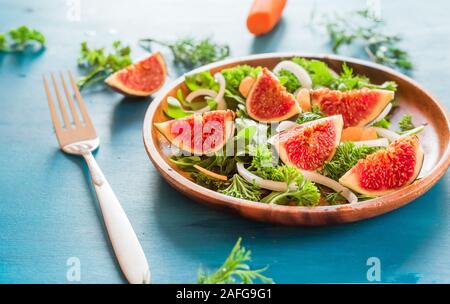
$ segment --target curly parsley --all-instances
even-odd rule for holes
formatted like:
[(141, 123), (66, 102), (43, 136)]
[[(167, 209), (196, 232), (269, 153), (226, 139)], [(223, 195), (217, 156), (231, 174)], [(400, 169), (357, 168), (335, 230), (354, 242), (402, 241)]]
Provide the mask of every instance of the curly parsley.
[(37, 44), (39, 49), (45, 47), (45, 36), (39, 31), (35, 29), (31, 29), (26, 26), (21, 26), (14, 29), (9, 30), (6, 34), (0, 34), (0, 52), (23, 52), (26, 48)]

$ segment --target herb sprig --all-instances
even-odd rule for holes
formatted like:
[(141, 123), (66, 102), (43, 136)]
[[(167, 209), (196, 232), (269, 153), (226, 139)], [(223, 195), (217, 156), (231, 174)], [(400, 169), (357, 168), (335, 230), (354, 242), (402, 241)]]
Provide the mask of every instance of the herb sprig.
[(374, 152), (380, 149), (380, 147), (370, 147), (363, 145), (358, 147), (354, 143), (350, 142), (343, 142), (337, 147), (336, 152), (332, 159), (324, 164), (323, 172), (322, 173), (326, 176), (337, 181), (341, 177), (350, 169), (361, 159)]
[[(328, 87), (331, 89), (345, 91), (364, 88), (377, 89), (381, 89), (395, 91), (397, 87), (396, 83), (392, 81), (387, 81), (379, 85), (371, 83), (370, 79), (364, 76), (355, 74), (352, 68), (347, 65), (346, 63), (342, 64), (341, 72), (338, 74), (331, 70), (326, 63), (312, 59), (313, 60), (297, 57), (295, 57), (291, 60), (305, 69), (311, 77), (314, 87)], [(295, 91), (300, 85), (298, 81), (294, 81), (295, 77), (288, 71), (281, 70), (280, 73), (283, 72), (279, 79), (284, 81), (284, 85), (291, 90)], [(288, 77), (285, 75), (292, 75)]]
[(400, 120), (399, 121), (399, 127), (401, 132), (405, 132), (414, 129), (416, 126), (413, 124), (412, 119), (413, 118), (411, 114), (404, 114)]
[(45, 36), (39, 31), (35, 29), (31, 29), (26, 26), (22, 26), (10, 30), (5, 34), (0, 33), (0, 52), (20, 52), (24, 51), (28, 47), (37, 44), (39, 49), (45, 47)]
[(378, 63), (392, 67), (407, 70), (411, 69), (413, 66), (408, 53), (397, 45), (403, 40), (399, 35), (393, 34), (387, 34), (383, 33), (382, 25), (385, 23), (369, 9), (364, 9), (347, 14), (344, 16), (336, 14), (325, 15), (323, 23), (327, 32), (328, 32), (333, 52), (337, 53), (342, 46), (355, 44), (361, 42), (365, 51), (372, 60)]
[(224, 284), (235, 283), (252, 284), (256, 279), (264, 283), (274, 283), (272, 279), (261, 274), (269, 268), (267, 266), (263, 268), (254, 270), (247, 264), (251, 259), (251, 251), (241, 246), (241, 238), (239, 238), (229, 255), (221, 267), (214, 272), (209, 274), (200, 268), (197, 282), (200, 284)]
[(180, 66), (188, 70), (205, 64), (224, 59), (230, 55), (230, 49), (228, 45), (215, 43), (211, 38), (200, 39), (188, 38), (183, 38), (170, 43), (149, 38), (147, 39), (140, 39), (139, 44), (140, 42), (141, 47), (151, 52), (151, 43), (155, 43), (169, 48), (173, 55), (175, 64)]
[(88, 71), (86, 75), (80, 78), (77, 83), (80, 89), (103, 80), (113, 73), (133, 63), (130, 57), (131, 50), (129, 46), (124, 46), (121, 41), (114, 41), (112, 44), (112, 52), (108, 53), (105, 52), (105, 48), (90, 48), (87, 44), (87, 42), (82, 42), (78, 62), (79, 66)]

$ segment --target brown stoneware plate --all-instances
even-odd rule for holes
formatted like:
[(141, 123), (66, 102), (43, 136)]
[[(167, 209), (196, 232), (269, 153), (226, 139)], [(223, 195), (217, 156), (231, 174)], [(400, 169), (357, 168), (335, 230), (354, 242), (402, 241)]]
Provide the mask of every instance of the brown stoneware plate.
[(357, 203), (331, 206), (302, 207), (271, 205), (230, 197), (202, 187), (190, 180), (189, 176), (170, 163), (162, 151), (163, 146), (168, 143), (152, 125), (156, 122), (160, 122), (168, 120), (163, 111), (167, 105), (166, 100), (168, 96), (174, 96), (178, 88), (186, 89), (183, 83), (183, 76), (176, 80), (155, 98), (151, 103), (146, 113), (143, 126), (143, 137), (146, 150), (155, 167), (166, 180), (175, 188), (191, 198), (204, 204), (234, 213), (253, 220), (291, 225), (325, 225), (329, 224), (351, 222), (373, 217), (398, 208), (410, 202), (430, 189), (446, 171), (450, 163), (449, 128), (448, 113), (441, 103), (413, 80), (391, 69), (372, 63), (355, 59), (329, 55), (316, 55), (276, 53), (256, 55), (214, 63), (200, 68), (192, 72), (210, 70), (214, 73), (224, 68), (242, 64), (267, 67), (271, 69), (280, 61), (296, 56), (321, 60), (327, 63), (334, 71), (339, 71), (344, 61), (357, 73), (369, 77), (373, 83), (380, 83), (391, 80), (398, 84), (398, 90), (396, 94), (401, 106), (392, 119), (394, 123), (405, 113), (411, 113), (416, 123), (427, 123), (425, 130), (420, 136), (425, 156), (423, 167), (418, 179), (412, 184), (400, 190), (381, 197)]

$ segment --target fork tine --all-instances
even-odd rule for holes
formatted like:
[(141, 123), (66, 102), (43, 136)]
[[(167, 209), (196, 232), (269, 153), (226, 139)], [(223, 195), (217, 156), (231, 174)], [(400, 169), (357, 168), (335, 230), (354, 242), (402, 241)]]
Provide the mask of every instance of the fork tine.
[(63, 87), (64, 91), (69, 104), (69, 105), (74, 121), (76, 127), (80, 127), (81, 125), (80, 119), (79, 119), (77, 111), (74, 105), (74, 103), (71, 95), (67, 88), (63, 73), (61, 71), (60, 74), (61, 80)]
[(60, 93), (58, 87), (58, 85), (55, 78), (53, 73), (51, 73), (51, 77), (53, 82), (54, 88), (57, 98), (61, 113), (62, 113), (64, 124), (66, 129), (70, 129), (71, 128), (71, 124), (69, 119), (67, 111)]
[(50, 91), (46, 77), (43, 75), (44, 86), (46, 93), (52, 121), (55, 128), (56, 133), (58, 134), (62, 129), (60, 121), (56, 112), (55, 106), (53, 100), (53, 98)]
[(83, 117), (83, 119), (86, 125), (90, 125), (92, 127), (93, 125), (86, 107), (82, 97), (79, 91), (78, 87), (72, 74), (71, 71), (68, 71), (69, 76), (73, 91), (74, 91), (76, 100), (77, 100), (79, 107), (81, 113)]

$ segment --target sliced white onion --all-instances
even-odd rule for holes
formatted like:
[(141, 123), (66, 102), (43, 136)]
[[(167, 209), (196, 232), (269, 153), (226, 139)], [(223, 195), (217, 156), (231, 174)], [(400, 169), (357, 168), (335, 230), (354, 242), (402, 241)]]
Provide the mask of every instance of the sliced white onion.
[(299, 125), (295, 122), (291, 121), (282, 121), (276, 128), (276, 132), (280, 132), (291, 129)]
[(214, 90), (206, 89), (200, 89), (189, 93), (186, 97), (186, 101), (191, 102), (196, 98), (200, 96), (208, 96), (215, 99), (218, 94)]
[(375, 123), (381, 120), (387, 116), (391, 110), (393, 106), (392, 107), (392, 103), (389, 103), (381, 113), (371, 122), (367, 125), (371, 126)]
[(297, 64), (291, 61), (287, 60), (286, 61), (282, 61), (276, 65), (273, 71), (276, 75), (277, 74), (282, 70), (286, 70), (292, 73), (299, 81), (301, 85), (301, 87), (311, 89), (312, 87), (312, 82), (311, 78), (308, 73), (304, 68)]
[(407, 131), (401, 134), (400, 137), (404, 137), (415, 134), (418, 134), (424, 131), (425, 127), (426, 126), (422, 125), (420, 126), (415, 128)]
[(401, 137), (400, 135), (393, 131), (388, 129), (378, 127), (374, 127), (374, 128), (379, 136), (382, 137), (386, 138), (390, 141), (393, 141)]
[[(285, 182), (266, 180), (252, 173), (246, 169), (242, 163), (237, 163), (236, 165), (238, 173), (247, 181), (251, 183), (255, 183), (258, 186), (262, 188), (274, 191), (281, 192), (286, 191), (287, 187), (287, 183)], [(292, 189), (294, 190), (296, 186), (297, 185), (291, 185)]]
[(223, 73), (216, 73), (214, 76), (215, 80), (219, 83), (220, 87), (215, 99), (217, 103), (217, 109), (220, 110), (226, 110), (227, 108), (226, 101), (225, 103), (224, 97), (223, 99), (225, 93), (226, 81), (222, 74)]
[(323, 185), (333, 190), (338, 193), (343, 197), (350, 203), (357, 203), (358, 199), (356, 195), (351, 191), (347, 188), (343, 186), (339, 183), (332, 179), (315, 172), (305, 171), (301, 170), (302, 173), (305, 178), (310, 181), (313, 182)]
[[(358, 202), (357, 196), (347, 188), (343, 186), (337, 182), (329, 178), (314, 172), (306, 171), (301, 170), (303, 176), (308, 180), (325, 186), (339, 193), (350, 203), (354, 203)], [(274, 191), (281, 192), (286, 191), (287, 187), (287, 183), (283, 182), (274, 181), (266, 180), (252, 173), (246, 169), (242, 163), (236, 163), (238, 173), (247, 181), (255, 184), (262, 188)], [(289, 186), (289, 189), (294, 190), (296, 189), (297, 185), (293, 184)]]
[(363, 141), (358, 141), (352, 142), (356, 145), (354, 146), (362, 146), (364, 145), (370, 147), (387, 147), (389, 144), (389, 142), (387, 138), (379, 138), (379, 139)]

